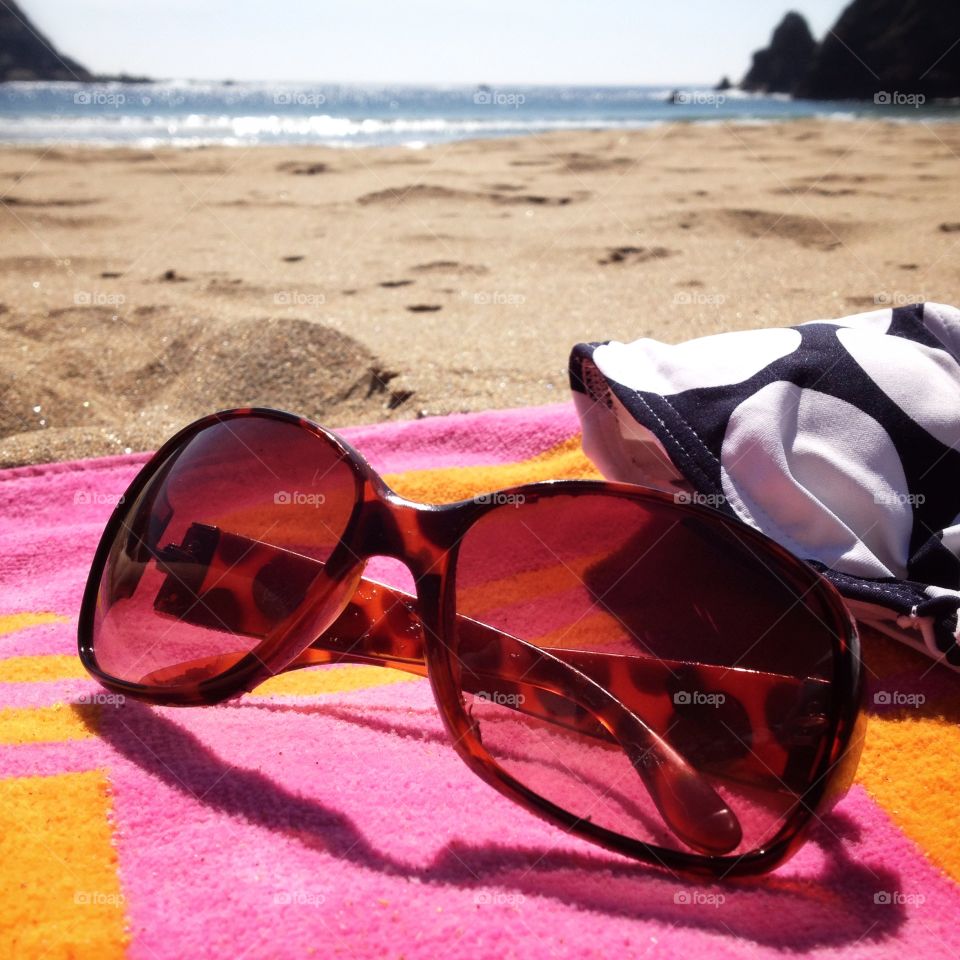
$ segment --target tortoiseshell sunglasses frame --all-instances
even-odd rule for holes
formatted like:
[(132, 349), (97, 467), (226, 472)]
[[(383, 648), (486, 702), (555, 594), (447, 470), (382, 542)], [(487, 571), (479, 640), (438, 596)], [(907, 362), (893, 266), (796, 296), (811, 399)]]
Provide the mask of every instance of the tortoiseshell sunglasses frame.
[[(281, 637), (274, 648), (248, 653), (218, 676), (173, 687), (158, 687), (117, 679), (99, 668), (94, 649), (94, 620), (101, 580), (109, 554), (139, 494), (176, 451), (197, 434), (220, 423), (251, 416), (296, 425), (337, 449), (352, 470), (357, 491), (354, 506), (345, 530), (325, 566), (328, 577), (349, 579), (357, 562), (377, 555), (395, 558), (410, 568), (416, 587), (416, 610), (423, 628), (423, 669), (383, 659), (358, 658), (427, 675), (447, 733), (456, 752), (481, 779), (526, 809), (572, 833), (630, 858), (689, 876), (724, 878), (757, 875), (777, 868), (804, 843), (814, 822), (828, 811), (851, 783), (863, 739), (862, 670), (856, 628), (837, 591), (817, 572), (764, 535), (704, 505), (677, 502), (670, 494), (625, 483), (593, 480), (550, 481), (510, 487), (493, 496), (440, 505), (415, 503), (398, 496), (356, 450), (334, 433), (302, 417), (269, 408), (239, 408), (212, 414), (192, 423), (168, 440), (139, 472), (110, 517), (95, 554), (84, 592), (78, 627), (79, 654), (85, 668), (107, 688), (131, 698), (162, 705), (211, 705), (239, 696), (285, 670), (342, 659), (327, 655), (312, 657), (310, 640), (290, 650)], [(828, 745), (803, 794), (772, 840), (761, 849), (729, 856), (708, 856), (666, 848), (630, 838), (580, 818), (536, 794), (506, 772), (482, 746), (469, 719), (456, 679), (451, 646), (455, 646), (456, 617), (454, 576), (459, 542), (474, 522), (505, 503), (534, 501), (547, 496), (603, 493), (695, 516), (735, 531), (736, 536), (803, 583), (819, 589), (834, 617), (832, 679), (836, 707), (829, 719)]]

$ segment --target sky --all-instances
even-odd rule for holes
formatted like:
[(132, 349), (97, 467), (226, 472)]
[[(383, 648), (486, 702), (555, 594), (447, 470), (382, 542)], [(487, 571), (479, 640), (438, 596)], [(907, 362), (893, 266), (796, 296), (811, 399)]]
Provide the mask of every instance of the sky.
[[(97, 73), (130, 72), (160, 78), (175, 78), (380, 83), (652, 84), (713, 83), (726, 73), (736, 82), (749, 66), (751, 52), (767, 43), (772, 30), (790, 6), (767, 0), (476, 0), (102, 0), (19, 0), (22, 8), (58, 49)], [(846, 0), (802, 0), (797, 4), (818, 40), (834, 22)]]

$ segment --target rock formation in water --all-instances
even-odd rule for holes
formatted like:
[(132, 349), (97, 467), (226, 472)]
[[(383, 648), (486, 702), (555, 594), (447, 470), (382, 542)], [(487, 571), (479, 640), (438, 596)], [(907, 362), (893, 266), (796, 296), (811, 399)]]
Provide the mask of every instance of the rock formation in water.
[(740, 85), (744, 90), (766, 93), (791, 93), (808, 71), (816, 48), (816, 43), (804, 17), (792, 11), (787, 13), (774, 31), (769, 46), (754, 53), (752, 65)]

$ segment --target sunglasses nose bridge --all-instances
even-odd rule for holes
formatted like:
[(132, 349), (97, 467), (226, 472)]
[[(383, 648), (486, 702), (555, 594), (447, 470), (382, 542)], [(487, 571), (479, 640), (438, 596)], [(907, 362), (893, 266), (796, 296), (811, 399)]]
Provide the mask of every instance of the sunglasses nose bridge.
[(442, 521), (438, 515), (444, 513), (444, 508), (407, 501), (395, 494), (390, 493), (383, 497), (365, 504), (354, 535), (352, 547), (355, 554), (365, 557), (380, 555), (397, 559), (409, 568), (416, 581), (443, 571), (449, 550), (455, 541), (449, 534), (449, 524)]

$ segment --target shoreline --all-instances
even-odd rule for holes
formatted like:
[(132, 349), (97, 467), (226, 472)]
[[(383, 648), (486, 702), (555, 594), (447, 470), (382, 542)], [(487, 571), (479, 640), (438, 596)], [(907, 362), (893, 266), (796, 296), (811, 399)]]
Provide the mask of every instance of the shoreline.
[(790, 324), (924, 299), (957, 302), (953, 249), (960, 240), (960, 202), (951, 192), (960, 159), (960, 123), (900, 123), (889, 117), (881, 121), (793, 119), (779, 123), (670, 123), (640, 130), (566, 131), (405, 147), (244, 146), (130, 148), (0, 146), (0, 205), (5, 241), (0, 257), (0, 362), (4, 385), (0, 430), (0, 466), (153, 448), (182, 424), (213, 409), (255, 403), (285, 407), (335, 427), (434, 414), (565, 401), (567, 355), (576, 341), (656, 337), (671, 342), (722, 330)]
[[(849, 110), (834, 109), (808, 115), (763, 117), (697, 117), (670, 119), (657, 118), (624, 123), (600, 123), (563, 120), (546, 129), (511, 129), (501, 133), (493, 132), (471, 136), (452, 135), (446, 139), (425, 140), (416, 138), (396, 143), (356, 142), (345, 136), (339, 141), (313, 140), (304, 137), (275, 141), (233, 138), (199, 140), (185, 137), (169, 141), (149, 137), (128, 141), (105, 138), (73, 139), (57, 136), (33, 140), (0, 140), (0, 152), (10, 150), (40, 150), (58, 148), (74, 150), (129, 150), (150, 151), (163, 150), (186, 151), (192, 150), (295, 149), (348, 151), (400, 149), (414, 151), (428, 150), (452, 144), (481, 144), (494, 141), (549, 137), (557, 134), (600, 133), (629, 135), (669, 126), (716, 127), (775, 127), (806, 123), (864, 124), (871, 123), (910, 127), (914, 125), (960, 125), (960, 100), (942, 106), (943, 113), (922, 112), (918, 115), (884, 113), (871, 116), (869, 112), (857, 112), (858, 101), (821, 101), (827, 103), (849, 105)], [(360, 123), (352, 119), (325, 115), (322, 119)], [(444, 118), (421, 118), (424, 123), (449, 122)], [(259, 121), (271, 119), (266, 117), (253, 117)]]
[(142, 149), (197, 146), (230, 146), (343, 147), (425, 145), (456, 141), (582, 131), (634, 132), (667, 123), (720, 124), (780, 124), (798, 120), (858, 120), (929, 124), (960, 121), (960, 110), (946, 102), (936, 104), (895, 91), (879, 91), (866, 101), (798, 100), (786, 95), (719, 89), (712, 85), (561, 85), (555, 84), (431, 85), (295, 83), (225, 83), (169, 81), (134, 85), (33, 83), (0, 86), (0, 142), (30, 146), (70, 145), (76, 147), (122, 144)]

